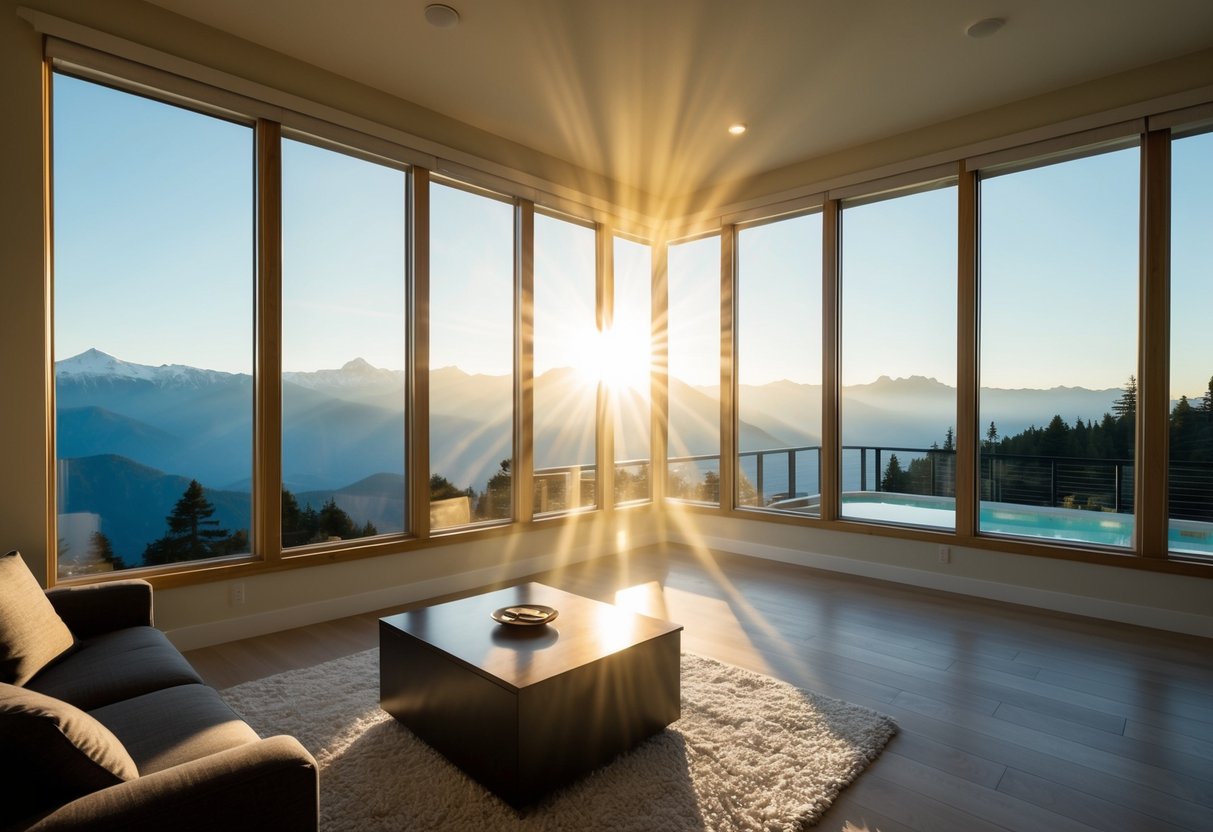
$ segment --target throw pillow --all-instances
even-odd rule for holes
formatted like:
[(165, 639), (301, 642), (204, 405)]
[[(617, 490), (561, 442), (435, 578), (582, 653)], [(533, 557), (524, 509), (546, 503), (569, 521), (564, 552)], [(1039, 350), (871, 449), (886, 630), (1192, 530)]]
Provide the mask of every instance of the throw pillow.
[(11, 551), (0, 557), (0, 682), (23, 685), (41, 669), (73, 646), (74, 640), (70, 631), (55, 610), (18, 552)]
[(0, 808), (0, 827), (48, 811), (83, 795), (138, 777), (136, 765), (125, 748), (111, 731), (87, 713), (63, 701), (13, 685), (0, 683), (0, 733), (6, 758), (4, 791), (7, 796)]

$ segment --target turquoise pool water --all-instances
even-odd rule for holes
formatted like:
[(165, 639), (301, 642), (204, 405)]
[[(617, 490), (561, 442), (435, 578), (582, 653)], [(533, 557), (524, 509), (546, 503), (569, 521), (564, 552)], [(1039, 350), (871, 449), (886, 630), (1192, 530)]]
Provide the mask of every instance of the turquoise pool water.
[[(1133, 546), (1134, 518), (1128, 514), (983, 502), (978, 516), (981, 532), (1068, 541), (1124, 548)], [(955, 528), (954, 502), (949, 498), (870, 492), (845, 492), (842, 498), (842, 513), (845, 518), (908, 525)], [(1213, 557), (1213, 524), (1173, 520), (1169, 529), (1169, 548), (1173, 551)]]

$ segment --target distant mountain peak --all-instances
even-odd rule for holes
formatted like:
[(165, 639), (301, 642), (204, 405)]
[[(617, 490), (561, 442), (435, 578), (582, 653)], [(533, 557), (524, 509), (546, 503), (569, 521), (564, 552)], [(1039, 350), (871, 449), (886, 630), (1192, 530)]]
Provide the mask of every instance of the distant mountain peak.
[(155, 368), (148, 366), (124, 361), (93, 347), (79, 354), (57, 362), (55, 367), (57, 376), (104, 376), (120, 378), (142, 379), (151, 380), (154, 376)]
[(236, 374), (196, 368), (188, 365), (174, 364), (165, 364), (154, 366), (125, 361), (93, 347), (79, 354), (56, 362), (55, 373), (58, 379), (119, 379), (147, 381), (158, 384), (181, 383), (200, 385), (233, 378)]
[(378, 369), (361, 357), (356, 357), (345, 364), (340, 368), (344, 372), (372, 372)]

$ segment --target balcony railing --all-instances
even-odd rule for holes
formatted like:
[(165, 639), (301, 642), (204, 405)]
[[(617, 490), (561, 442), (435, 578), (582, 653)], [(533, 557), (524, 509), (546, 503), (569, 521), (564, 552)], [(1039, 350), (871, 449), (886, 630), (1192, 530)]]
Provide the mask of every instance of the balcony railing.
[[(1134, 506), (1134, 464), (1132, 460), (1033, 456), (982, 452), (979, 456), (979, 496), (984, 501), (1034, 506), (1132, 513)], [(842, 445), (843, 491), (884, 492), (889, 460), (896, 454), (904, 477), (896, 493), (937, 497), (955, 497), (955, 451), (935, 448)], [(740, 505), (756, 507), (820, 495), (820, 446), (797, 446), (746, 451), (738, 454)], [(545, 514), (595, 505), (597, 473), (594, 465), (543, 468), (535, 471), (535, 514)], [(1213, 462), (1171, 462), (1169, 468), (1170, 518), (1213, 523)], [(672, 497), (719, 504), (719, 455), (704, 454), (670, 458)], [(630, 460), (616, 463), (616, 470), (630, 471), (647, 481), (648, 460)], [(616, 494), (617, 502), (627, 499), (627, 494)]]

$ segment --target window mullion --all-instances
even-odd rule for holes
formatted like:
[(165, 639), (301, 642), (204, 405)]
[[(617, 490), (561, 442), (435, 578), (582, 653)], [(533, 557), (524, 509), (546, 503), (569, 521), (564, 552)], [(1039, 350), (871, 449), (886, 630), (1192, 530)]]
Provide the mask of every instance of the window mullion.
[(535, 328), (534, 291), (534, 204), (528, 200), (518, 200), (515, 213), (515, 305), (517, 312), (515, 319), (515, 349), (514, 372), (515, 396), (514, 413), (515, 435), (514, 489), (515, 519), (521, 522), (529, 522), (534, 516), (534, 340)]
[(737, 404), (736, 339), (736, 251), (737, 229), (734, 224), (721, 228), (720, 241), (720, 323), (721, 332), (720, 355), (720, 426), (719, 507), (726, 511), (733, 510), (739, 503), (736, 485), (737, 481), (739, 444), (737, 435), (739, 419)]
[(281, 502), (282, 483), (281, 460), (282, 435), (281, 408), (281, 338), (282, 318), (281, 285), (281, 129), (278, 123), (260, 118), (256, 126), (257, 254), (255, 390), (254, 407), (254, 495), (253, 543), (256, 551), (267, 561), (279, 560), (282, 555)]
[[(597, 382), (597, 488), (598, 508), (608, 514), (614, 511), (614, 461), (615, 455), (614, 440), (615, 422), (610, 399), (611, 393), (600, 376)], [(606, 332), (610, 331), (614, 316), (614, 230), (602, 222), (597, 227), (596, 243), (597, 247), (596, 315), (600, 344)]]
[(669, 351), (668, 244), (663, 241), (654, 245), (651, 266), (651, 326), (650, 411), (650, 500), (655, 503), (663, 502), (667, 493), (669, 430)]
[(423, 539), (430, 537), (430, 327), (429, 323), (430, 293), (430, 172), (423, 168), (414, 168), (411, 177), (412, 200), (408, 217), (412, 225), (412, 258), (410, 300), (412, 342), (408, 378), (410, 406), (406, 422), (410, 425), (407, 456), (410, 505), (409, 528), (416, 537)]
[(957, 335), (957, 407), (955, 445), (956, 452), (955, 493), (955, 533), (962, 538), (976, 536), (978, 529), (977, 490), (978, 474), (977, 451), (980, 434), (978, 419), (980, 380), (978, 374), (979, 294), (977, 266), (978, 226), (977, 174), (973, 171), (965, 171), (961, 162), (958, 177)]
[(840, 203), (836, 200), (827, 200), (823, 208), (822, 239), (822, 401), (820, 466), (820, 519), (835, 520), (840, 516), (841, 494), (840, 365), (839, 361), (841, 300), (840, 295), (841, 272), (839, 266), (840, 218)]
[(1136, 431), (1135, 494), (1137, 532), (1136, 545), (1137, 553), (1146, 557), (1166, 558), (1168, 550), (1168, 447), (1169, 431), (1170, 263), (1170, 233), (1171, 177), (1170, 162), (1171, 138), (1168, 129), (1145, 133), (1142, 153), (1141, 206), (1142, 215), (1140, 253), (1141, 258), (1138, 351), (1138, 391)]

